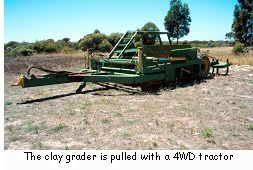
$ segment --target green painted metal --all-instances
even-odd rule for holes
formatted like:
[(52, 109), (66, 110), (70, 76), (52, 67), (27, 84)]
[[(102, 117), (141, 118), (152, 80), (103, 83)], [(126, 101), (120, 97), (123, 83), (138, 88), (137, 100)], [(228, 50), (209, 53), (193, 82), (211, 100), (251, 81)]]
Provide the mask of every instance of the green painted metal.
[(232, 64), (227, 61), (225, 62), (217, 61), (213, 61), (210, 63), (211, 67), (216, 68), (226, 68), (230, 66)]
[(39, 86), (50, 85), (57, 84), (70, 83), (70, 82), (67, 77), (66, 75), (50, 74), (46, 74), (48, 75), (41, 76), (37, 76), (31, 75), (31, 77), (23, 77), (23, 83), (22, 87), (32, 87)]
[(171, 56), (177, 57), (178, 56), (184, 56), (188, 58), (189, 59), (193, 59), (197, 58), (197, 48), (184, 48), (186, 49), (181, 49), (171, 50), (170, 55)]
[[(133, 53), (136, 52), (134, 53), (138, 52), (138, 49), (134, 48), (133, 49), (129, 49), (125, 50), (125, 53)], [(117, 50), (115, 51), (114, 52), (114, 53), (119, 54), (124, 50)]]
[[(138, 85), (143, 87), (153, 82), (161, 82), (165, 83), (182, 79), (199, 78), (202, 76), (202, 70), (210, 67), (202, 63), (204, 61), (198, 53), (196, 48), (193, 48), (189, 45), (166, 45), (166, 43), (162, 42), (160, 35), (169, 33), (165, 32), (147, 32), (139, 31), (133, 32), (127, 31), (121, 38), (109, 54), (103, 58), (95, 58), (93, 52), (89, 57), (89, 68), (78, 73), (70, 73), (66, 74), (52, 73), (40, 76), (24, 76), (18, 84), (24, 87), (29, 87), (76, 82), (93, 82), (91, 83), (109, 82), (128, 85)], [(159, 44), (149, 45), (143, 44), (142, 48), (138, 48), (134, 46), (135, 37), (140, 34), (148, 34), (157, 35)], [(227, 60), (227, 62), (212, 61), (209, 63), (212, 68), (227, 68), (230, 64)]]

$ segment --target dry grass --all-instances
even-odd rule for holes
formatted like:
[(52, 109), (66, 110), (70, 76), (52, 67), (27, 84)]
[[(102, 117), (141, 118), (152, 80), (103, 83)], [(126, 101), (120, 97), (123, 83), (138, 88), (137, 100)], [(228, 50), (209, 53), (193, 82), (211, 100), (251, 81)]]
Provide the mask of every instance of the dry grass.
[(66, 70), (67, 67), (69, 71), (78, 71), (82, 68), (83, 68), (85, 61), (84, 57), (84, 53), (78, 52), (80, 53), (66, 54), (42, 54), (30, 56), (22, 57), (5, 57), (4, 60), (4, 67), (5, 73), (10, 74), (24, 74), (29, 66), (42, 66), (45, 68), (59, 70)]
[(237, 55), (232, 52), (233, 47), (217, 47), (213, 48), (203, 48), (202, 47), (201, 52), (207, 52), (205, 51), (209, 50), (209, 52), (212, 56), (221, 60), (227, 61), (226, 60), (226, 59), (230, 59), (228, 60), (232, 62), (232, 64), (237, 65), (253, 65), (253, 51), (249, 51), (248, 53), (239, 54)]
[[(33, 56), (25, 58), (19, 58), (5, 59), (5, 65), (4, 124), (4, 141), (5, 149), (253, 149), (253, 90), (253, 66), (232, 66), (228, 76), (218, 76), (205, 82), (186, 87), (180, 87), (172, 90), (168, 89), (162, 89), (156, 93), (148, 94), (135, 94), (121, 90), (110, 89), (88, 83), (85, 94), (77, 94), (73, 93), (80, 83), (74, 83), (22, 89), (18, 87), (11, 87), (20, 73), (26, 70), (27, 66), (31, 64), (38, 64), (56, 69), (78, 70), (84, 67), (84, 61), (82, 55), (78, 57), (65, 54), (61, 56)], [(228, 48), (224, 49), (212, 48), (209, 53), (219, 56), (229, 57)], [(17, 104), (27, 101), (31, 103)]]
[(35, 57), (47, 57), (51, 56), (60, 57), (67, 57), (65, 56), (71, 57), (75, 57), (73, 58), (78, 57), (83, 57), (84, 55), (85, 54), (81, 51), (74, 51), (76, 52), (69, 53), (65, 54), (67, 53), (57, 53), (53, 54), (55, 53), (51, 54), (36, 54), (32, 56)]

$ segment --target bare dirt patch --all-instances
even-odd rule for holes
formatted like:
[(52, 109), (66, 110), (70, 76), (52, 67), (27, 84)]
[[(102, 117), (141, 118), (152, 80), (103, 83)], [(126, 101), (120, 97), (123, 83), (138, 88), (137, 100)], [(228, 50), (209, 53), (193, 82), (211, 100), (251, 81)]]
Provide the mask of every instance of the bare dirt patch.
[(162, 89), (156, 93), (135, 93), (103, 87), (93, 84), (88, 84), (83, 94), (75, 94), (74, 92), (80, 83), (56, 85), (24, 89), (9, 86), (15, 82), (20, 73), (24, 73), (27, 66), (36, 63), (50, 68), (77, 71), (83, 67), (84, 63), (82, 55), (78, 56), (40, 56), (25, 58), (11, 58), (5, 59), (5, 113), (4, 141), (5, 149), (253, 149), (253, 66), (245, 65), (239, 66), (233, 65), (228, 76), (218, 76), (203, 83), (185, 87), (179, 87), (175, 89)]

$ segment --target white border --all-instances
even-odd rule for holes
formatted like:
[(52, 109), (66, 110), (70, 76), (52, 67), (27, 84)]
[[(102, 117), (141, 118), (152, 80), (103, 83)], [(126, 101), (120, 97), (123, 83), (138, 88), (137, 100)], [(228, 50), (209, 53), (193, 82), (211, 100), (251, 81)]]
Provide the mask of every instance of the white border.
[(1, 162), (4, 161), (4, 151), (3, 153), (4, 147), (4, 0), (0, 0), (0, 45), (1, 43), (0, 52), (1, 62), (0, 71), (1, 89), (0, 87), (1, 100), (0, 98), (1, 106), (0, 123), (1, 128), (0, 133), (0, 145), (1, 149), (0, 154), (0, 159), (1, 163), (0, 164), (0, 169), (4, 169), (4, 162)]
[[(32, 152), (35, 156), (40, 155), (42, 160), (27, 160), (27, 155), (22, 151), (5, 151), (5, 162), (7, 166), (4, 168), (14, 170), (19, 169), (32, 170), (59, 169), (63, 170), (76, 169), (78, 170), (83, 169), (113, 169), (117, 170), (142, 169), (148, 170), (161, 169), (178, 169), (189, 170), (187, 169), (201, 170), (205, 169), (206, 170), (227, 169), (232, 170), (245, 169), (249, 169), (252, 167), (253, 155), (253, 151), (230, 151), (214, 150), (216, 151), (196, 150), (192, 151), (188, 150), (172, 150), (168, 151), (164, 150), (155, 151), (143, 150), (136, 151), (130, 150), (125, 151), (121, 150), (107, 151), (91, 151), (87, 150), (83, 151), (58, 151), (54, 150), (42, 151), (28, 151), (28, 150), (24, 152)], [(66, 163), (66, 155), (84, 155), (84, 151), (87, 159), (87, 154), (96, 155), (95, 160), (76, 160)], [(203, 156), (206, 155), (216, 155), (223, 154), (222, 159), (226, 155), (233, 155), (232, 160), (199, 160), (199, 156), (200, 152)], [(136, 154), (136, 160), (116, 160), (111, 163), (110, 159), (111, 155), (121, 155), (125, 152), (130, 156)], [(195, 160), (177, 160), (172, 157), (178, 152), (187, 154), (189, 152), (195, 155)], [(160, 160), (153, 160), (149, 161), (141, 160), (140, 157), (143, 154), (149, 154), (151, 153), (156, 153), (160, 156)], [(58, 160), (45, 160), (46, 155), (51, 155), (51, 151), (53, 155), (63, 155), (60, 164)], [(100, 159), (101, 153), (108, 155), (109, 160), (105, 161)], [(170, 160), (166, 160), (164, 159), (166, 155), (170, 155)]]
[[(249, 169), (252, 167), (253, 157), (253, 151), (222, 151), (218, 150), (214, 151), (213, 150), (207, 151), (179, 151), (182, 152), (192, 152), (197, 154), (201, 152), (201, 153), (206, 154), (233, 154), (234, 156), (233, 161), (202, 161), (198, 160), (192, 161), (167, 161), (163, 160), (159, 161), (143, 161), (139, 160), (135, 161), (116, 161), (113, 163), (106, 161), (102, 161), (98, 160), (94, 161), (74, 161), (70, 164), (64, 163), (60, 164), (54, 161), (47, 161), (43, 160), (39, 161), (27, 161), (25, 156), (24, 151), (14, 151), (8, 150), (3, 152), (4, 148), (4, 82), (4, 52), (3, 48), (4, 42), (4, 0), (0, 0), (0, 30), (1, 34), (0, 39), (1, 46), (0, 53), (1, 61), (1, 65), (0, 69), (1, 75), (0, 79), (2, 80), (1, 85), (1, 100), (2, 112), (0, 116), (1, 129), (0, 133), (1, 135), (0, 146), (1, 144), (0, 161), (1, 161), (0, 166), (2, 166), (0, 169), (23, 169), (30, 170), (61, 169), (79, 169), (83, 168), (102, 169), (146, 169), (161, 169), (159, 168), (168, 169), (187, 169), (194, 168), (195, 170), (202, 169), (228, 169)], [(84, 152), (88, 152), (91, 154), (95, 154), (99, 156), (102, 152), (109, 155), (112, 154), (119, 154), (123, 151), (59, 151), (55, 151), (49, 150), (47, 151), (32, 151), (33, 153), (38, 154), (44, 155), (52, 152), (56, 154), (61, 154), (65, 155), (70, 154), (81, 154)], [(161, 156), (168, 153), (173, 155), (176, 151), (125, 151), (129, 153), (137, 152), (138, 155), (153, 152), (153, 153), (158, 152)]]

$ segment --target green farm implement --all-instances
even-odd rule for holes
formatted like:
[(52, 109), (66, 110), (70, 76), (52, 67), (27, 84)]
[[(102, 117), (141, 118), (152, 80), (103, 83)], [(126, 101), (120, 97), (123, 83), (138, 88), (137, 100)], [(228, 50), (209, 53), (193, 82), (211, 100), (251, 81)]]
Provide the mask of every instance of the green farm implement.
[[(153, 32), (149, 31), (145, 32), (141, 31), (132, 32), (128, 31), (121, 38), (109, 54), (104, 57), (96, 57), (92, 49), (88, 49), (84, 64), (85, 68), (77, 73), (65, 71), (54, 71), (36, 66), (30, 67), (26, 75), (19, 78), (16, 84), (17, 86), (30, 87), (58, 84), (76, 82), (81, 82), (80, 86), (75, 92), (80, 93), (85, 86), (86, 82), (99, 83), (113, 83), (134, 86), (140, 86), (143, 91), (146, 91), (159, 84), (168, 84), (186, 80), (199, 80), (204, 79), (209, 75), (213, 73), (215, 68), (219, 74), (219, 69), (224, 68), (226, 69), (225, 75), (228, 73), (229, 61), (221, 62), (207, 54), (209, 53), (198, 54), (198, 48), (193, 48), (189, 45), (169, 45), (162, 41), (163, 37), (169, 36), (167, 32)], [(30, 73), (32, 69), (38, 69), (47, 73), (43, 75), (35, 75)], [(210, 68), (214, 70), (210, 73)], [(137, 40), (139, 45), (137, 47)]]

